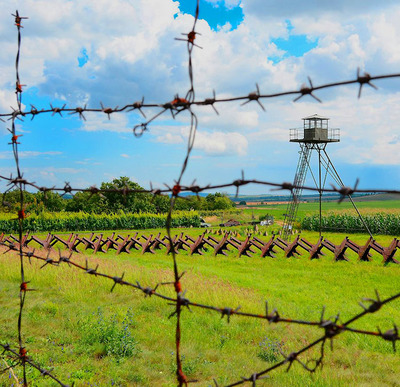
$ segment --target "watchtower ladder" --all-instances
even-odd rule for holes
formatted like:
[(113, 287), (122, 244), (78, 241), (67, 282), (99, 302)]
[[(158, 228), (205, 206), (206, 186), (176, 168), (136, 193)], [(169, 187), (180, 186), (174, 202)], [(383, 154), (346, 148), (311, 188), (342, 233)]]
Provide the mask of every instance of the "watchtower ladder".
[(312, 148), (307, 146), (308, 145), (304, 143), (300, 143), (299, 160), (293, 184), (295, 187), (292, 191), (287, 207), (284, 220), (283, 229), (283, 239), (288, 240), (293, 228), (293, 224), (296, 219), (299, 203), (300, 198), (302, 193), (302, 188), (301, 188), (304, 184), (307, 173), (309, 167), (309, 163), (311, 155)]

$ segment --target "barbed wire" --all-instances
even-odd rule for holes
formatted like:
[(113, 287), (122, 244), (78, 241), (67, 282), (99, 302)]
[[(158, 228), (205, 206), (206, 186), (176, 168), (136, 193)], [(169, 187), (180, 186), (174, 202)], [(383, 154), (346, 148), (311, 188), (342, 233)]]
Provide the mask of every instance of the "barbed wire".
[[(176, 318), (175, 335), (176, 361), (176, 379), (179, 387), (195, 381), (189, 380), (183, 371), (181, 349), (181, 314), (184, 309), (199, 308), (216, 312), (229, 321), (232, 316), (260, 319), (273, 323), (283, 323), (307, 325), (324, 330), (324, 334), (318, 339), (288, 355), (282, 354), (285, 359), (264, 370), (229, 385), (233, 386), (249, 382), (255, 385), (257, 380), (264, 378), (271, 371), (288, 364), (288, 371), (294, 362), (299, 362), (308, 372), (313, 372), (322, 365), (325, 354), (325, 345), (328, 340), (332, 343), (333, 339), (341, 333), (349, 331), (357, 334), (375, 336), (392, 343), (394, 351), (399, 338), (397, 326), (384, 332), (355, 329), (347, 326), (369, 314), (377, 312), (385, 305), (399, 298), (400, 292), (382, 301), (376, 291), (376, 299), (365, 299), (369, 304), (362, 311), (343, 323), (339, 323), (339, 317), (332, 319), (325, 319), (323, 310), (319, 321), (306, 321), (281, 317), (276, 309), (269, 313), (267, 303), (265, 313), (258, 314), (239, 311), (241, 307), (218, 307), (190, 301), (186, 296), (181, 280), (184, 274), (179, 270), (175, 248), (171, 249), (173, 268), (173, 278), (171, 282), (160, 283), (153, 287), (143, 287), (139, 282), (133, 283), (124, 280), (124, 273), (119, 277), (100, 272), (98, 266), (90, 267), (88, 260), (84, 266), (72, 260), (72, 254), (65, 256), (60, 252), (58, 257), (42, 256), (33, 251), (25, 251), (23, 245), (25, 190), (27, 186), (45, 193), (51, 191), (59, 192), (64, 195), (76, 192), (87, 192), (92, 195), (113, 192), (126, 196), (132, 193), (170, 194), (170, 206), (167, 217), (166, 228), (168, 243), (173, 246), (173, 239), (171, 233), (171, 220), (176, 200), (182, 192), (192, 192), (197, 195), (204, 190), (235, 187), (237, 196), (240, 187), (250, 184), (258, 184), (272, 187), (277, 190), (288, 190), (292, 192), (295, 188), (317, 191), (314, 187), (298, 187), (290, 183), (274, 183), (266, 181), (244, 179), (244, 171), (241, 178), (225, 184), (198, 186), (194, 181), (190, 186), (182, 183), (194, 144), (199, 119), (192, 108), (196, 106), (211, 106), (218, 115), (215, 104), (242, 101), (242, 105), (255, 101), (265, 111), (262, 100), (293, 95), (295, 102), (307, 95), (321, 102), (314, 92), (324, 89), (354, 84), (359, 84), (358, 98), (360, 98), (364, 84), (376, 88), (372, 81), (383, 79), (400, 78), (400, 73), (373, 76), (358, 69), (355, 79), (314, 86), (310, 77), (308, 79), (309, 85), (303, 85), (297, 90), (266, 94), (261, 93), (258, 84), (255, 91), (243, 96), (228, 98), (217, 98), (213, 91), (213, 97), (202, 100), (195, 100), (194, 76), (192, 54), (195, 47), (201, 48), (194, 42), (198, 33), (196, 29), (199, 12), (199, 0), (197, 0), (194, 21), (191, 32), (181, 34), (186, 38), (176, 38), (187, 43), (189, 87), (183, 99), (177, 93), (172, 100), (164, 103), (144, 103), (144, 97), (140, 100), (121, 107), (106, 107), (100, 102), (100, 108), (77, 107), (68, 108), (66, 104), (60, 107), (50, 104), (50, 108), (37, 108), (32, 104), (30, 110), (23, 110), (22, 101), (23, 85), (21, 84), (19, 68), (22, 20), (28, 18), (19, 16), (18, 10), (14, 15), (18, 36), (18, 41), (15, 65), (16, 75), (16, 85), (15, 89), (17, 108), (11, 107), (12, 113), (0, 113), (0, 120), (4, 118), (11, 122), (11, 141), (17, 176), (0, 176), (9, 185), (2, 198), (4, 203), (8, 192), (14, 189), (19, 190), (19, 208), (16, 220), (19, 226), (18, 236), (19, 242), (18, 246), (6, 245), (8, 250), (15, 251), (20, 257), (20, 277), (18, 327), (18, 349), (13, 349), (7, 344), (1, 344), (3, 355), (7, 353), (13, 364), (5, 370), (18, 366), (23, 367), (23, 385), (27, 386), (26, 366), (30, 365), (46, 376), (50, 377), (63, 387), (65, 385), (50, 372), (42, 368), (29, 357), (23, 338), (23, 314), (27, 292), (32, 291), (26, 278), (24, 263), (26, 258), (44, 261), (42, 268), (47, 266), (56, 267), (63, 263), (85, 272), (95, 278), (105, 278), (113, 281), (111, 292), (118, 285), (130, 286), (142, 292), (146, 296), (155, 296), (167, 302), (173, 307), (170, 316)], [(18, 146), (21, 135), (16, 134), (16, 121), (28, 116), (32, 120), (39, 114), (63, 115), (63, 113), (73, 115), (77, 114), (80, 119), (86, 120), (84, 113), (93, 112), (106, 114), (110, 120), (110, 114), (136, 111), (146, 118), (145, 109), (162, 109), (150, 118), (133, 128), (134, 135), (139, 137), (147, 131), (149, 124), (166, 112), (170, 112), (173, 118), (186, 111), (190, 118), (190, 126), (185, 157), (177, 179), (164, 189), (136, 190), (128, 187), (103, 189), (92, 186), (88, 188), (74, 188), (67, 182), (64, 187), (49, 187), (41, 186), (24, 178), (20, 167)], [(339, 193), (340, 199), (354, 193), (400, 193), (400, 190), (361, 190), (356, 187), (333, 187), (324, 191)], [(300, 360), (299, 355), (320, 344), (319, 358), (312, 360), (313, 366)], [(157, 291), (160, 285), (171, 285), (176, 297), (171, 297)]]
[(11, 360), (11, 364), (4, 369), (0, 369), (0, 373), (3, 373), (9, 370), (11, 370), (15, 367), (20, 365), (24, 366), (24, 364), (28, 364), (32, 367), (39, 371), (42, 376), (51, 378), (61, 386), (64, 387), (71, 387), (62, 382), (56, 377), (50, 371), (43, 368), (29, 357), (25, 348), (19, 348), (19, 351), (13, 349), (7, 344), (1, 344), (0, 342), (0, 347), (4, 349), (2, 355), (7, 354), (9, 359)]
[[(287, 91), (264, 94), (260, 93), (258, 84), (256, 84), (256, 91), (250, 93), (246, 95), (227, 98), (217, 98), (215, 92), (213, 92), (213, 97), (195, 101), (194, 98), (193, 77), (191, 57), (191, 53), (194, 43), (190, 40), (186, 40), (190, 46), (189, 73), (191, 76), (191, 86), (185, 98), (181, 98), (177, 95), (170, 101), (162, 103), (144, 103), (144, 98), (140, 101), (133, 102), (122, 107), (104, 107), (101, 102), (99, 108), (89, 108), (87, 105), (69, 108), (65, 104), (61, 107), (53, 107), (50, 103), (50, 108), (43, 108), (39, 110), (32, 104), (30, 110), (22, 110), (20, 102), (17, 109), (12, 109), (12, 113), (1, 113), (0, 116), (9, 119), (15, 118), (30, 117), (32, 121), (37, 115), (49, 113), (53, 116), (58, 113), (62, 118), (62, 113), (67, 113), (71, 115), (78, 114), (80, 119), (87, 120), (83, 113), (88, 112), (105, 113), (110, 120), (110, 115), (114, 113), (130, 112), (137, 110), (146, 118), (143, 109), (150, 108), (159, 108), (163, 109), (145, 122), (133, 127), (145, 129), (141, 132), (135, 134), (139, 135), (143, 134), (149, 124), (164, 113), (169, 111), (174, 119), (181, 112), (191, 108), (193, 106), (205, 106), (210, 105), (214, 108), (216, 113), (219, 114), (214, 105), (228, 102), (245, 101), (242, 106), (252, 101), (256, 101), (265, 112), (265, 109), (260, 100), (292, 95), (298, 96), (293, 101), (295, 102), (307, 95), (322, 103), (321, 99), (314, 95), (314, 91), (348, 85), (359, 84), (358, 98), (360, 98), (362, 89), (364, 85), (368, 85), (376, 89), (378, 88), (371, 81), (396, 78), (400, 78), (400, 73), (376, 75), (372, 76), (365, 71), (362, 75), (358, 67), (355, 79), (334, 82), (313, 86), (310, 76), (308, 78), (310, 86), (302, 85), (299, 89)], [(22, 87), (27, 85), (18, 85), (17, 89), (19, 96), (22, 92)], [(192, 31), (187, 35), (195, 36), (198, 32)]]
[[(320, 189), (314, 186), (298, 185), (288, 182), (279, 183), (254, 179), (245, 179), (243, 173), (241, 178), (222, 184), (209, 184), (201, 186), (194, 183), (190, 185), (184, 185), (177, 182), (171, 186), (165, 183), (166, 188), (154, 188), (150, 182), (150, 189), (134, 189), (126, 185), (122, 188), (99, 188), (94, 185), (87, 188), (73, 187), (67, 181), (63, 187), (57, 187), (41, 186), (24, 178), (14, 178), (13, 176), (7, 177), (0, 174), (0, 179), (8, 183), (9, 188), (3, 193), (6, 194), (17, 187), (22, 184), (24, 189), (28, 186), (44, 193), (52, 191), (61, 193), (62, 195), (83, 192), (89, 193), (92, 195), (100, 195), (104, 193), (119, 193), (124, 196), (137, 193), (145, 193), (153, 195), (171, 194), (177, 197), (186, 198), (178, 193), (191, 192), (197, 195), (205, 191), (227, 188), (236, 188), (236, 198), (239, 194), (239, 189), (244, 186), (251, 185), (262, 185), (274, 188), (272, 190), (285, 190), (291, 192), (297, 189), (318, 192)], [(361, 189), (356, 187), (342, 186), (336, 186), (332, 184), (330, 188), (324, 188), (324, 192), (339, 194), (338, 202), (356, 193), (363, 194), (375, 194), (379, 193), (394, 194), (400, 194), (400, 190), (394, 189)]]
[[(23, 247), (21, 242), (19, 245), (18, 253), (20, 258), (20, 269), (21, 281), (19, 295), (20, 301), (18, 319), (18, 343), (19, 347), (18, 351), (19, 361), (23, 369), (23, 385), (26, 386), (28, 385), (26, 373), (26, 364), (30, 364), (23, 341), (22, 332), (22, 319), (26, 296), (26, 288), (27, 282), (25, 278), (25, 273), (23, 255)], [(19, 70), (19, 64), (21, 45), (21, 36), (22, 20), (27, 19), (27, 17), (21, 17), (17, 11), (11, 16), (14, 16), (18, 34), (17, 52), (15, 64), (16, 78), (16, 91), (15, 91), (18, 110), (21, 110), (22, 102), (22, 89), (24, 85), (21, 84)], [(22, 175), (19, 163), (19, 158), (18, 147), (19, 143), (18, 138), (22, 136), (16, 134), (15, 120), (19, 117), (14, 114), (11, 118), (11, 129), (8, 129), (12, 135), (10, 144), (12, 147), (17, 173), (17, 179), (22, 180)], [(20, 182), (13, 185), (19, 190), (19, 208), (18, 212), (19, 240), (22, 241), (23, 227), (23, 221), (26, 216), (24, 210), (24, 197), (23, 184)]]

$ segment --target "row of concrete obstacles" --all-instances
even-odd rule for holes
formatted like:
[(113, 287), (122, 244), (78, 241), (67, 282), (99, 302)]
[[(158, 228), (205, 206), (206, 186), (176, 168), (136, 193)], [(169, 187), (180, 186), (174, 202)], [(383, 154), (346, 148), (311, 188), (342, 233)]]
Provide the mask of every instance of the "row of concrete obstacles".
[[(349, 260), (346, 254), (347, 250), (351, 250), (357, 254), (360, 261), (371, 261), (371, 252), (374, 251), (382, 256), (384, 264), (393, 263), (400, 263), (394, 257), (400, 246), (400, 241), (396, 238), (386, 247), (377, 243), (373, 238), (369, 238), (367, 242), (361, 246), (352, 241), (347, 236), (339, 246), (321, 236), (315, 245), (298, 235), (293, 242), (286, 242), (278, 236), (272, 236), (268, 241), (264, 241), (254, 236), (249, 235), (243, 240), (239, 240), (232, 232), (227, 232), (219, 239), (204, 233), (195, 238), (183, 234), (172, 236), (172, 244), (168, 237), (160, 234), (147, 236), (136, 233), (132, 236), (128, 235), (124, 236), (113, 234), (105, 238), (102, 234), (93, 234), (80, 237), (77, 233), (72, 233), (67, 236), (54, 235), (50, 233), (43, 239), (28, 233), (22, 236), (22, 248), (31, 248), (34, 242), (44, 249), (49, 250), (60, 248), (79, 253), (83, 250), (90, 250), (96, 253), (104, 253), (110, 250), (115, 250), (116, 254), (129, 253), (133, 250), (139, 251), (143, 254), (156, 252), (156, 250), (165, 249), (168, 255), (174, 250), (176, 254), (181, 250), (186, 250), (191, 255), (197, 254), (203, 255), (205, 250), (213, 250), (214, 255), (227, 255), (227, 251), (234, 249), (238, 251), (238, 256), (250, 256), (259, 250), (261, 257), (275, 257), (278, 249), (282, 250), (286, 257), (297, 257), (301, 255), (300, 248), (308, 253), (310, 259), (318, 259), (328, 251), (333, 254), (335, 261)], [(13, 249), (19, 249), (20, 243), (18, 238), (12, 234), (8, 236), (0, 234), (0, 243)]]

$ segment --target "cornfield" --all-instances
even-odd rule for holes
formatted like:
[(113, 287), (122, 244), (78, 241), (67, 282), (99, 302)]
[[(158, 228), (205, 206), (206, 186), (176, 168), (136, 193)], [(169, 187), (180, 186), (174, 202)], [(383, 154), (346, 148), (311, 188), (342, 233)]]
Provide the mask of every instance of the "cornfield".
[[(361, 232), (366, 231), (359, 217), (355, 215), (341, 214), (336, 214), (332, 213), (322, 217), (322, 230), (327, 231), (351, 233)], [(377, 213), (379, 214), (368, 215), (364, 215), (363, 218), (370, 230), (372, 234), (400, 235), (400, 214)], [(301, 222), (301, 228), (305, 230), (318, 231), (320, 226), (320, 219), (318, 214), (304, 217)]]
[[(127, 229), (165, 228), (167, 215), (163, 214), (133, 213), (107, 214), (90, 214), (81, 212), (79, 213), (42, 213), (38, 215), (33, 214), (26, 219), (24, 223), (25, 230), (30, 232), (81, 231), (112, 230)], [(188, 212), (176, 212), (172, 217), (172, 227), (200, 227), (200, 218), (198, 213), (192, 211)], [(18, 223), (5, 214), (0, 219), (0, 231), (4, 233), (18, 232)]]

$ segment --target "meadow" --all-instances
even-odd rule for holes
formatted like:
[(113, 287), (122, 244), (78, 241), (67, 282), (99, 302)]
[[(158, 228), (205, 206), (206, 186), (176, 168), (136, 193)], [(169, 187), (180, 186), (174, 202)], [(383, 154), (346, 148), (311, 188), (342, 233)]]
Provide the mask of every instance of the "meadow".
[[(32, 260), (32, 264), (26, 266), (26, 275), (34, 291), (28, 293), (23, 318), (23, 338), (30, 356), (46, 368), (51, 367), (54, 374), (67, 384), (99, 386), (176, 386), (175, 343), (175, 317), (168, 318), (175, 308), (157, 297), (144, 297), (143, 293), (118, 285), (111, 294), (112, 281), (88, 275), (65, 264), (54, 266)], [(334, 317), (339, 312), (341, 322), (360, 312), (359, 301), (364, 297), (374, 297), (376, 288), (383, 299), (394, 294), (400, 289), (400, 268), (393, 264), (382, 266), (380, 256), (373, 255), (373, 262), (357, 262), (355, 254), (349, 252), (350, 262), (334, 262), (328, 257), (310, 261), (306, 258), (284, 258), (282, 252), (275, 258), (237, 257), (237, 252), (232, 251), (226, 256), (213, 256), (209, 251), (203, 256), (190, 256), (184, 252), (178, 255), (179, 270), (186, 272), (182, 280), (185, 296), (192, 301), (220, 307), (240, 307), (243, 312), (265, 313), (265, 301), (283, 317), (319, 321), (322, 307), (326, 305), (325, 318)], [(321, 335), (320, 328), (281, 323), (270, 325), (267, 321), (232, 315), (229, 322), (218, 313), (196, 309), (191, 311), (184, 309), (182, 316), (182, 340), (183, 370), (190, 380), (197, 380), (200, 386), (212, 385), (214, 378), (222, 386), (262, 370), (283, 359), (280, 351), (286, 354), (301, 348)], [(289, 372), (282, 367), (271, 373), (269, 378), (259, 381), (256, 385), (289, 386), (335, 386), (364, 385), (394, 386), (399, 384), (400, 365), (398, 352), (394, 352), (391, 343), (382, 339), (346, 332), (335, 338), (332, 351), (327, 345), (323, 368), (311, 375), (295, 362)], [(143, 287), (173, 280), (172, 258), (163, 252), (143, 255), (133, 252), (128, 255), (116, 255), (111, 252), (102, 255), (74, 254), (72, 259), (84, 264), (87, 257), (91, 266), (99, 265), (99, 271), (115, 276), (125, 273), (125, 279), (131, 282), (139, 281)], [(1, 342), (16, 345), (20, 276), (18, 258), (9, 252), (0, 258)], [(351, 327), (375, 331), (379, 326), (384, 332), (400, 321), (400, 301), (396, 300), (357, 322)], [(55, 383), (28, 367), (28, 379), (31, 386), (51, 386)], [(14, 375), (8, 372), (0, 376), (1, 386), (15, 385)], [(300, 356), (304, 362), (319, 356), (316, 348)], [(346, 235), (330, 233), (325, 236), (338, 244)], [(172, 231), (198, 235), (203, 229), (190, 228)], [(313, 242), (317, 240), (318, 232), (303, 232), (304, 237)], [(172, 286), (161, 286), (160, 292), (175, 297)], [(366, 234), (355, 234), (351, 238), (360, 244), (367, 239)], [(378, 242), (386, 246), (393, 237), (380, 235)], [(21, 369), (14, 367), (15, 377), (21, 377)], [(145, 230), (148, 235), (163, 230)]]
[[(356, 202), (357, 207), (362, 215), (376, 214), (381, 212), (395, 214), (400, 214), (400, 200), (384, 200), (372, 201), (360, 201)], [(262, 204), (255, 206), (245, 206), (242, 210), (242, 214), (243, 220), (250, 220), (252, 215), (257, 219), (260, 215), (271, 214), (277, 221), (283, 221), (285, 212), (287, 208), (287, 204)], [(326, 201), (328, 202), (323, 202), (322, 207), (323, 214), (331, 213), (344, 214), (356, 214), (350, 201), (344, 201), (340, 203), (336, 201)], [(297, 216), (300, 220), (306, 216), (318, 213), (319, 209), (319, 202), (308, 202), (306, 203), (300, 203), (298, 209)]]

